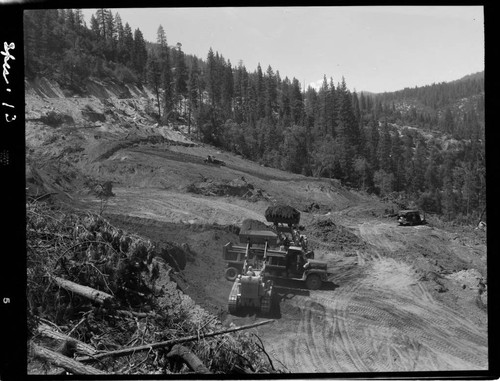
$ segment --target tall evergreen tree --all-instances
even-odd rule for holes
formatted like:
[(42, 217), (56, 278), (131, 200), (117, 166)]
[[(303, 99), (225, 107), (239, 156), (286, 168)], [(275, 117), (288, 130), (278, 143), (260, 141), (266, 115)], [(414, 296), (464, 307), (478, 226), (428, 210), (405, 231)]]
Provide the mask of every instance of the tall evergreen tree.
[(176, 45), (174, 75), (175, 91), (177, 102), (180, 103), (183, 97), (187, 97), (188, 89), (187, 84), (188, 78), (188, 74), (184, 53), (182, 50), (182, 43), (177, 43)]
[(424, 139), (420, 138), (416, 146), (413, 161), (413, 167), (412, 190), (416, 193), (424, 191), (425, 182), (426, 158), (427, 154), (426, 145)]
[(380, 169), (381, 169), (388, 173), (392, 172), (391, 153), (391, 137), (388, 126), (387, 122), (384, 122), (382, 126), (382, 132), (381, 134), (377, 152), (378, 154), (378, 160)]
[(134, 68), (136, 72), (139, 76), (139, 78), (142, 78), (144, 72), (147, 59), (147, 53), (146, 44), (141, 31), (137, 28), (134, 32), (134, 37), (133, 62)]
[(132, 31), (130, 25), (126, 21), (124, 28), (124, 36), (123, 47), (124, 45), (123, 54), (123, 63), (129, 67), (134, 69), (134, 39)]
[(189, 71), (188, 88), (188, 134), (192, 133), (191, 132), (191, 116), (193, 112), (197, 110), (199, 104), (198, 100), (200, 89), (199, 77), (200, 75), (196, 58), (193, 62), (191, 67)]
[(206, 74), (205, 79), (207, 87), (209, 101), (212, 107), (216, 106), (218, 98), (218, 79), (216, 75), (217, 69), (217, 64), (215, 55), (211, 47), (208, 52), (207, 61), (207, 69), (205, 73)]
[(154, 54), (149, 54), (147, 62), (147, 79), (149, 84), (152, 88), (157, 100), (158, 118), (160, 120), (162, 114), (161, 113), (160, 89), (161, 87), (161, 69), (158, 57)]

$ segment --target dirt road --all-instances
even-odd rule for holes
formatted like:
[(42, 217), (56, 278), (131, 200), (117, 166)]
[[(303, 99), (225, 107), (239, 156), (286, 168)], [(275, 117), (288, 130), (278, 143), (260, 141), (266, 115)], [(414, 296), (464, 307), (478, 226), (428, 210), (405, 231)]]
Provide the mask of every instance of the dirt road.
[(407, 265), (392, 259), (382, 258), (364, 262), (348, 274), (342, 274), (335, 278), (335, 283), (339, 285), (334, 291), (311, 291), (307, 296), (297, 295), (287, 300), (281, 305), (281, 318), (278, 324), (260, 330), (270, 353), (289, 370), (295, 372), (359, 372), (487, 369), (487, 332), (455, 311), (436, 302), (429, 293), (416, 278), (414, 270)]
[[(406, 243), (418, 239), (434, 229), (424, 226), (403, 230), (393, 223), (371, 220), (359, 224), (359, 235), (370, 247), (365, 251), (357, 251), (358, 256), (347, 258), (342, 262), (337, 258), (331, 258), (330, 263), (334, 273), (332, 289), (314, 291), (278, 290), (280, 298), (280, 319), (273, 325), (261, 328), (259, 332), (274, 359), (292, 372), (370, 372), (472, 370), (487, 369), (487, 326), (476, 315), (485, 313), (475, 306), (473, 311), (457, 308), (457, 304), (443, 302), (435, 298), (434, 284), (423, 281), (421, 275), (423, 270), (401, 260), (385, 256), (387, 252), (407, 251)], [(328, 261), (328, 253), (321, 258)]]

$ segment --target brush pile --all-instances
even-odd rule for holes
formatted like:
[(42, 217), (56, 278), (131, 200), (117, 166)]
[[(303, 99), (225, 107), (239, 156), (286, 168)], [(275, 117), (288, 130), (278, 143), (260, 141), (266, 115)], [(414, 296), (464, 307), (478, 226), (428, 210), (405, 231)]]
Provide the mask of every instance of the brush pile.
[[(268, 359), (259, 338), (250, 331), (226, 334), (219, 320), (194, 304), (190, 298), (182, 293), (171, 279), (175, 270), (164, 260), (166, 247), (159, 248), (150, 241), (116, 228), (101, 216), (89, 213), (79, 214), (37, 202), (27, 202), (27, 300), (28, 308), (29, 374), (141, 374), (274, 372), (272, 362)], [(208, 333), (214, 337), (205, 338)]]

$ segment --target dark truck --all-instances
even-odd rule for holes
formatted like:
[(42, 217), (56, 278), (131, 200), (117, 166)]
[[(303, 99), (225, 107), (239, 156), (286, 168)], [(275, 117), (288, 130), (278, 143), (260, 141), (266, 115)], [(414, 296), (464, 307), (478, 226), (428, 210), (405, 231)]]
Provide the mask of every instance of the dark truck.
[(401, 210), (398, 214), (398, 219), (399, 225), (409, 226), (414, 225), (418, 225), (425, 224), (425, 219), (421, 217), (420, 212), (417, 210)]

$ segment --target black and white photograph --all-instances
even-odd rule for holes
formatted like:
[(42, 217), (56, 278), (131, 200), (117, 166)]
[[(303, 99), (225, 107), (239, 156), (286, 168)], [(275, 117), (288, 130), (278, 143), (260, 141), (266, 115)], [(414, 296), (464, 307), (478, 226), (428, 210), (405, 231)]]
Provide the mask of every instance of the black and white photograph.
[(491, 369), (488, 311), (485, 104), (485, 51), (484, 6), (360, 6), (44, 8), (23, 9), (23, 47), (2, 42), (2, 124), (12, 120), (14, 106), (8, 104), (10, 69), (24, 69), (26, 289), (26, 375), (58, 378), (77, 375), (176, 378), (286, 378), (378, 376), (459, 375), (481, 376)]

